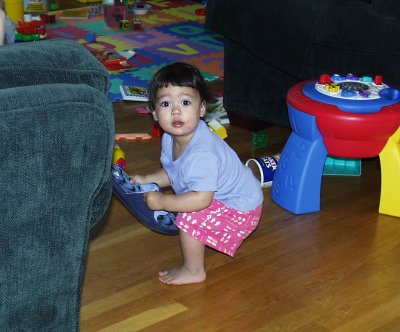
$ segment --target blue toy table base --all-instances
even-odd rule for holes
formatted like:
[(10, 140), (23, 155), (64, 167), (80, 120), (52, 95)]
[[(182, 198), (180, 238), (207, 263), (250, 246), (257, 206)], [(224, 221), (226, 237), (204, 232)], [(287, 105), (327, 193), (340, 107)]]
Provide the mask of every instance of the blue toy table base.
[[(292, 213), (299, 214), (320, 211), (320, 198), (321, 182), (324, 165), (327, 156), (327, 152), (321, 135), (317, 127), (315, 117), (301, 112), (289, 105), (288, 107), (290, 123), (293, 130), (282, 152), (274, 177), (271, 194), (271, 198), (279, 205)], [(298, 165), (308, 165), (305, 167), (298, 167)]]

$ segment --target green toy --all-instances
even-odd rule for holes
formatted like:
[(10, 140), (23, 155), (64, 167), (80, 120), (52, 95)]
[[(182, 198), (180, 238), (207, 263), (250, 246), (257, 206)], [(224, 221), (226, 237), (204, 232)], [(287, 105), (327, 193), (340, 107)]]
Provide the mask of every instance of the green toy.
[(253, 132), (252, 137), (252, 146), (255, 148), (266, 148), (267, 146), (267, 135), (263, 132)]

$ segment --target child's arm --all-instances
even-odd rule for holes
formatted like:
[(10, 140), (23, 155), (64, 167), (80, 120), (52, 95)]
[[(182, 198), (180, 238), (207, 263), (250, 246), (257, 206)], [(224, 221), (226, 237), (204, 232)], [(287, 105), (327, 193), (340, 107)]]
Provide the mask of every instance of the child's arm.
[(164, 210), (174, 212), (191, 212), (201, 210), (210, 206), (214, 196), (214, 192), (195, 192), (194, 191), (179, 195), (169, 194), (165, 194), (158, 192), (149, 192), (145, 194), (145, 201), (151, 210)]
[(159, 187), (164, 188), (170, 186), (170, 182), (169, 178), (164, 170), (164, 169), (161, 168), (160, 170), (154, 173), (148, 174), (143, 176), (141, 175), (133, 175), (130, 180), (134, 183), (142, 184), (147, 183), (155, 183), (159, 185)]

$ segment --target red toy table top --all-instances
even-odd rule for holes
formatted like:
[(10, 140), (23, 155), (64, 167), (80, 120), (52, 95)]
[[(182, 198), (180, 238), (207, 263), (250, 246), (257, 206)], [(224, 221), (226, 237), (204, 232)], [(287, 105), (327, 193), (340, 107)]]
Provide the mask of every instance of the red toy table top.
[(303, 86), (309, 82), (305, 81), (297, 84), (290, 89), (287, 96), (287, 101), (288, 105), (302, 112), (315, 116), (318, 128), (323, 138), (328, 154), (339, 156), (345, 156), (349, 158), (364, 158), (378, 156), (385, 145), (389, 137), (391, 137), (400, 126), (400, 103), (382, 107), (379, 112), (366, 114), (360, 113), (350, 113), (342, 111), (335, 105), (323, 103), (307, 97), (303, 92)]

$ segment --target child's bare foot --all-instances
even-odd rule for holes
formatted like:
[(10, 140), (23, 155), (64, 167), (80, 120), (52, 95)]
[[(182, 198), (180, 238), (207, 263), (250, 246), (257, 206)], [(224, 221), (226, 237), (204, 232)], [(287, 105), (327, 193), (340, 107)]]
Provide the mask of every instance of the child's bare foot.
[(203, 282), (206, 278), (206, 274), (203, 269), (199, 269), (192, 271), (185, 266), (183, 264), (182, 266), (163, 271), (159, 272), (159, 280), (164, 283), (167, 284), (179, 285), (197, 283)]

